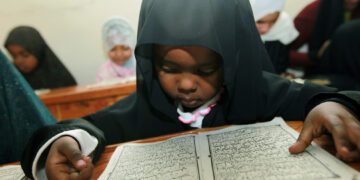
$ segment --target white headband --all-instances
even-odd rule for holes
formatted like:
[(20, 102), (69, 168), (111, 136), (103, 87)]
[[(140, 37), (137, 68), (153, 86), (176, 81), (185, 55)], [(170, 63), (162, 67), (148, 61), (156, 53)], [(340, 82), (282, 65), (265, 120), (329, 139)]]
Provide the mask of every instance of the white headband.
[(250, 0), (250, 1), (254, 15), (255, 21), (257, 21), (263, 17), (267, 15), (275, 12), (279, 12), (283, 11), (285, 4), (285, 0)]

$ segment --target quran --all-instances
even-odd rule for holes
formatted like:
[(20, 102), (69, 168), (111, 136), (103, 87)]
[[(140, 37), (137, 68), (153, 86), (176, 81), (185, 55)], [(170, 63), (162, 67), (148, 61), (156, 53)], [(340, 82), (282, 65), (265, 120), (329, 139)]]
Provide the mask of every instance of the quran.
[(288, 148), (297, 140), (298, 133), (286, 125), (286, 123), (280, 118), (275, 118), (272, 122), (260, 123), (249, 125), (241, 125), (231, 126), (225, 129), (189, 135), (181, 136), (158, 142), (146, 143), (126, 143), (117, 147), (100, 179), (190, 179), (212, 179), (216, 180), (221, 179), (287, 179), (357, 179), (359, 173), (326, 152), (317, 145), (313, 144), (308, 147), (305, 152), (297, 155), (293, 155), (288, 152)]

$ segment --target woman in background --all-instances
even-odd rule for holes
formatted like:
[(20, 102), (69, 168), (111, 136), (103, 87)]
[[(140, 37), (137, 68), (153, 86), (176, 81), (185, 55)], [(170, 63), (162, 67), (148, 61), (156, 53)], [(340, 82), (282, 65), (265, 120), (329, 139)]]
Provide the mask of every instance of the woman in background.
[(281, 74), (285, 72), (287, 67), (288, 63), (289, 44), (296, 39), (299, 33), (295, 28), (294, 24), (292, 20), (288, 14), (284, 10), (285, 0), (250, 0), (255, 19), (258, 32), (261, 36), (261, 38), (264, 43), (271, 60), (274, 66), (276, 73)]
[(11, 55), (13, 59), (13, 62), (18, 69), (28, 82), (34, 90), (41, 89), (50, 89), (62, 87), (72, 86), (77, 84), (74, 78), (50, 48), (37, 30), (31, 27), (27, 26), (21, 26), (17, 27), (10, 32), (6, 40), (4, 45)]
[[(359, 47), (360, 37), (359, 33), (360, 29), (360, 21), (355, 19), (360, 19), (360, 5), (359, 0), (316, 0), (304, 8), (294, 20), (295, 25), (300, 33), (299, 37), (292, 43), (290, 54), (290, 64), (296, 66), (301, 66), (305, 68), (307, 77), (311, 79), (323, 79), (324, 85), (328, 85), (336, 87), (340, 89), (360, 89), (360, 58)], [(297, 49), (307, 44), (308, 52), (301, 52)]]
[(107, 81), (117, 79), (124, 79), (130, 77), (135, 77), (136, 71), (136, 65), (134, 53), (134, 49), (136, 42), (135, 32), (128, 22), (124, 19), (119, 17), (115, 17), (110, 19), (104, 24), (102, 33), (103, 35), (103, 43), (106, 56), (108, 60), (99, 68), (96, 78), (97, 82)]

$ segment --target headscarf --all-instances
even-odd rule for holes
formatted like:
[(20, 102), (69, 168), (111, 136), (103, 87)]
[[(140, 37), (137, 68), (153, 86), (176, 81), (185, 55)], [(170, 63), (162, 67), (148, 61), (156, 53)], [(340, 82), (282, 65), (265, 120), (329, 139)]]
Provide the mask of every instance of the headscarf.
[[(103, 38), (103, 43), (105, 54), (106, 56), (110, 50), (117, 45), (124, 45), (130, 47), (132, 51), (134, 51), (136, 42), (136, 36), (134, 31), (130, 24), (129, 25), (128, 21), (123, 18), (119, 17), (113, 17), (108, 20), (107, 20), (103, 26), (102, 34)], [(134, 53), (133, 52), (131, 58), (122, 66), (131, 69), (135, 69), (135, 65), (136, 65)]]
[[(206, 0), (197, 1), (189, 0), (148, 0), (143, 2), (139, 20), (138, 38), (136, 50), (135, 52), (138, 64), (138, 95), (148, 101), (153, 108), (177, 120), (176, 109), (171, 99), (169, 99), (160, 86), (158, 79), (154, 76), (153, 61), (155, 58), (153, 52), (153, 44), (161, 44), (179, 46), (200, 46), (208, 48), (216, 52), (221, 56), (224, 70), (224, 85), (226, 88), (225, 93), (228, 97), (221, 97), (226, 101), (224, 118), (230, 122), (250, 120), (256, 119), (258, 98), (260, 98), (261, 90), (258, 85), (263, 81), (262, 76), (262, 70), (265, 69), (270, 62), (269, 58), (257, 32), (249, 2), (245, 0), (226, 1)], [(238, 111), (240, 106), (243, 111)]]
[(49, 47), (44, 40), (39, 32), (35, 29), (31, 27), (27, 26), (19, 26), (12, 30), (9, 34), (4, 45), (7, 49), (11, 45), (18, 45), (22, 47), (37, 58), (38, 64), (36, 68), (32, 72), (24, 74), (23, 75), (33, 89), (41, 89), (56, 88), (70, 86), (77, 84), (74, 78)]
[(35, 132), (40, 127), (51, 124), (55, 124), (56, 121), (36, 95), (29, 85), (17, 70), (4, 55), (0, 50), (0, 140), (0, 164), (5, 163), (14, 162), (20, 160), (21, 155), (27, 141), (33, 132)]
[(280, 14), (278, 18), (271, 28), (266, 34), (262, 35), (261, 36), (261, 37), (264, 42), (271, 41), (280, 41), (282, 44), (287, 45), (289, 44), (297, 38), (299, 34), (294, 25), (293, 21), (289, 15), (285, 12), (284, 13), (285, 0), (250, 0), (254, 15), (255, 21), (257, 21), (267, 15), (275, 12), (279, 12)]
[(286, 0), (250, 0), (251, 5), (253, 12), (255, 20), (256, 21), (269, 14), (277, 12), (282, 12), (284, 8)]

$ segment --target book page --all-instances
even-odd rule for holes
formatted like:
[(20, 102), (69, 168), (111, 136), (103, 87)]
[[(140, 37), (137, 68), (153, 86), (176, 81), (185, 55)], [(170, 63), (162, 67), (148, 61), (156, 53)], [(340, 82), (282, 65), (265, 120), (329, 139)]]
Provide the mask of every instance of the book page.
[(10, 165), (8, 166), (0, 167), (0, 179), (3, 180), (18, 180), (27, 179), (24, 174), (22, 170), (20, 165)]
[(359, 173), (314, 144), (308, 147), (306, 152), (296, 155), (289, 154), (288, 148), (297, 140), (298, 133), (286, 125), (282, 119), (276, 119), (270, 122), (247, 125), (232, 126), (221, 130), (191, 135), (177, 137), (160, 142), (139, 144), (125, 144), (118, 147), (114, 153), (108, 165), (100, 179), (200, 179), (208, 180), (235, 179), (241, 180), (252, 179), (354, 179), (358, 179)]
[(112, 157), (105, 171), (101, 176), (100, 179), (152, 179), (156, 180), (161, 179), (199, 179), (198, 159), (195, 147), (195, 136), (189, 136), (174, 138), (161, 142), (141, 144), (126, 144), (117, 148)]
[(358, 173), (316, 146), (311, 146), (306, 152), (296, 155), (289, 154), (288, 148), (296, 141), (296, 136), (293, 130), (288, 127), (282, 120), (276, 120), (270, 123), (233, 127), (219, 131), (206, 134), (208, 138), (208, 146), (213, 174), (215, 180), (224, 179), (282, 179), (286, 180), (293, 179), (352, 179)]

